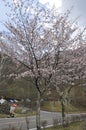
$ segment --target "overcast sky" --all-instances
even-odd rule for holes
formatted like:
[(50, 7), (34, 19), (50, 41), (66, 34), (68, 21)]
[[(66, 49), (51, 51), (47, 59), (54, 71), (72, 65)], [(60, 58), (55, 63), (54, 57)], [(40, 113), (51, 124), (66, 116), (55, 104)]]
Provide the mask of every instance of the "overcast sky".
[[(79, 16), (79, 19), (76, 21), (78, 21), (80, 26), (86, 26), (86, 0), (39, 0), (40, 3), (45, 5), (45, 4), (49, 3), (49, 5), (47, 6), (52, 7), (53, 4), (55, 4), (55, 5), (59, 10), (59, 12), (69, 9), (73, 6), (73, 8), (71, 14), (71, 18), (74, 19)], [(3, 0), (0, 0), (0, 21), (6, 20), (6, 16), (5, 15), (6, 12), (9, 12), (9, 10), (7, 10), (2, 1)], [(0, 23), (0, 30), (4, 30), (4, 28)], [(13, 1), (17, 1), (19, 0), (15, 0)]]
[(78, 21), (80, 25), (85, 26), (86, 26), (86, 0), (62, 0), (62, 5), (63, 9), (66, 9), (64, 10), (69, 9), (73, 6), (73, 8), (71, 14), (71, 18), (75, 18), (79, 16), (79, 19), (76, 21)]

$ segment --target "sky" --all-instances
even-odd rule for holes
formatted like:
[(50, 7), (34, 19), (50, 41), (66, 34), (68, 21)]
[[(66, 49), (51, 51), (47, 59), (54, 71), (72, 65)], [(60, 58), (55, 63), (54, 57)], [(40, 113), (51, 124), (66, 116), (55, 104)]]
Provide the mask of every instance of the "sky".
[[(74, 18), (80, 17), (77, 19), (77, 23), (78, 22), (80, 26), (86, 26), (86, 13), (85, 15), (86, 9), (86, 0), (39, 0), (40, 3), (50, 8), (54, 5), (55, 5), (55, 6), (58, 10), (58, 12), (65, 12), (66, 10), (71, 8), (72, 7), (73, 7), (71, 13), (70, 18), (72, 19), (76, 19)], [(5, 22), (7, 19), (5, 13), (10, 11), (7, 9), (6, 8), (4, 5), (3, 0), (1, 0), (0, 3), (0, 21), (1, 23), (4, 19)], [(5, 29), (0, 22), (0, 30), (0, 31)], [(16, 2), (20, 0), (14, 0)]]
[(73, 7), (71, 13), (71, 18), (75, 19), (77, 17), (79, 18), (77, 20), (80, 26), (86, 26), (86, 0), (62, 0), (62, 6), (63, 10), (66, 10), (71, 8), (72, 7)]
[(57, 8), (58, 8), (59, 13), (61, 11), (62, 1), (63, 0), (39, 0), (40, 3), (45, 4), (46, 4), (50, 7), (54, 6), (53, 5)]

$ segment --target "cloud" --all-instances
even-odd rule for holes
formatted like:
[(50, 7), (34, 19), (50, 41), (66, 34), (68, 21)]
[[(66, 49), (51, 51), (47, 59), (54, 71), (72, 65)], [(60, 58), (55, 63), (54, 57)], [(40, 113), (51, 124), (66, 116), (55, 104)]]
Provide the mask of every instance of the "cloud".
[(48, 5), (50, 7), (54, 6), (60, 10), (60, 9), (62, 6), (62, 0), (39, 0), (40, 3)]

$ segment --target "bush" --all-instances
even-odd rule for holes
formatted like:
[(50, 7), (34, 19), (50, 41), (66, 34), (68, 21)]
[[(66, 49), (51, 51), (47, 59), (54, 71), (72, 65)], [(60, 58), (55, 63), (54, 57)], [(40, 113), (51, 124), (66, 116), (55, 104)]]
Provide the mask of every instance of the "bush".
[(42, 122), (41, 120), (41, 125), (43, 128), (44, 129), (47, 125), (47, 120), (43, 120)]
[(60, 119), (55, 118), (57, 119), (53, 119), (53, 126), (55, 127), (59, 124), (61, 123), (61, 119), (59, 118)]
[(0, 104), (0, 113), (3, 114), (9, 114), (10, 112), (10, 105), (7, 103), (2, 103), (4, 104)]

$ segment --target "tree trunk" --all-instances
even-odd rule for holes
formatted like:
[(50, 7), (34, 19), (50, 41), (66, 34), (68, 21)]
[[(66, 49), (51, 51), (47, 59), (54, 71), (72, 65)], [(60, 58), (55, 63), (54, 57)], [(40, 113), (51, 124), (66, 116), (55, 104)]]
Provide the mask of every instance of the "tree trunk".
[(62, 113), (62, 124), (63, 128), (65, 124), (64, 120), (65, 122), (65, 107), (63, 99), (61, 101)]
[(41, 92), (37, 91), (37, 103), (36, 116), (36, 124), (37, 130), (41, 130), (40, 117), (40, 93)]

